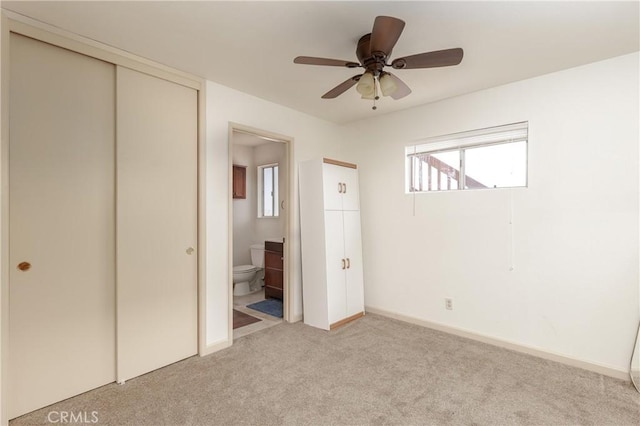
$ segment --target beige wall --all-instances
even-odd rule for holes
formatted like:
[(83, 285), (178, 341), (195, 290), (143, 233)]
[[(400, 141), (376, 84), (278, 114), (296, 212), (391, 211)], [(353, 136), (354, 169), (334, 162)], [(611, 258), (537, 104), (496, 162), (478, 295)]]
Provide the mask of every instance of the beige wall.
[[(294, 163), (327, 155), (359, 164), (365, 273), (365, 303), (369, 306), (621, 371), (626, 371), (640, 313), (639, 300), (638, 200), (640, 192), (638, 165), (638, 54), (632, 54), (482, 91), (343, 126), (328, 123), (208, 82), (208, 237), (208, 343), (227, 338), (225, 303), (227, 273), (225, 259), (227, 188), (227, 127), (229, 120), (296, 137)], [(521, 121), (529, 121), (529, 188), (405, 195), (404, 191), (404, 147), (422, 138)], [(302, 313), (297, 196), (292, 201), (296, 237), (294, 247), (296, 271), (293, 281), (296, 316)], [(444, 297), (454, 298), (454, 311), (444, 310)]]
[[(639, 159), (638, 57), (637, 53), (462, 96), (348, 125), (351, 154), (360, 165), (365, 277), (365, 302), (368, 306), (464, 330), (627, 372), (639, 317), (638, 233)], [(525, 188), (419, 194), (414, 197), (404, 193), (404, 147), (422, 138), (528, 120), (529, 124), (529, 187)], [(445, 310), (444, 297), (454, 298), (454, 311)]]

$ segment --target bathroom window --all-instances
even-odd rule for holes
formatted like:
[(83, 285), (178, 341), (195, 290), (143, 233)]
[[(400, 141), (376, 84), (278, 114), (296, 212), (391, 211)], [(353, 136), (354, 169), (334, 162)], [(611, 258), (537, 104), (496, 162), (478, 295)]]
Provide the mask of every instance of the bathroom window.
[(279, 168), (277, 163), (264, 165), (258, 167), (258, 217), (262, 218), (279, 216), (278, 201), (279, 200), (278, 189)]
[(406, 165), (406, 193), (457, 190), (484, 189), (527, 186), (527, 162), (528, 122), (522, 122), (513, 124), (437, 137), (428, 139), (419, 144), (406, 147), (405, 153)]

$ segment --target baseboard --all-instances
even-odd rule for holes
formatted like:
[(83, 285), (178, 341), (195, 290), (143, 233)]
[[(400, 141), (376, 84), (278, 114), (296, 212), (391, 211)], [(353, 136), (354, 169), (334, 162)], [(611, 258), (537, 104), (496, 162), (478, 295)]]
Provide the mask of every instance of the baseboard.
[(364, 316), (364, 312), (360, 312), (358, 313), (350, 316), (334, 323), (329, 325), (329, 330), (333, 330), (347, 324), (348, 323), (360, 318)]
[(421, 319), (369, 306), (365, 306), (365, 312), (375, 314), (436, 330), (485, 343), (519, 352), (568, 365), (622, 380), (626, 381), (630, 381), (630, 377), (628, 372), (607, 366), (574, 358), (568, 356), (547, 351), (537, 348), (506, 340), (484, 335), (463, 329)]
[(225, 339), (205, 346), (204, 350), (199, 353), (201, 357), (209, 355), (213, 353), (229, 347), (232, 345), (232, 341)]

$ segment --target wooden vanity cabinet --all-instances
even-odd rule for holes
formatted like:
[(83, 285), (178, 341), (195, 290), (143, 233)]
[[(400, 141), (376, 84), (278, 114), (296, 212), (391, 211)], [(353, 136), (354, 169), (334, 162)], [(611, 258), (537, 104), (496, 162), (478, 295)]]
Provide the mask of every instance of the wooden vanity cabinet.
[(265, 241), (265, 274), (264, 278), (265, 288), (265, 298), (274, 298), (282, 300), (283, 298), (283, 274), (284, 270), (283, 265), (283, 255), (283, 243), (279, 242)]

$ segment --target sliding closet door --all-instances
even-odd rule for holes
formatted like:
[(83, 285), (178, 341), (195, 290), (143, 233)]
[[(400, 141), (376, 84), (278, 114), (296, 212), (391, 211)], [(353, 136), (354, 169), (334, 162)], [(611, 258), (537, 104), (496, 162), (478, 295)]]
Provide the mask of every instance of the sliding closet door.
[(197, 92), (189, 88), (125, 68), (117, 67), (117, 315), (118, 381), (123, 381), (188, 357), (197, 353), (197, 256), (195, 252), (197, 240)]
[(10, 34), (10, 82), (9, 201), (10, 205), (9, 238), (10, 286), (8, 396), (9, 419), (115, 380), (115, 232), (114, 179), (115, 67), (110, 64), (18, 35)]

